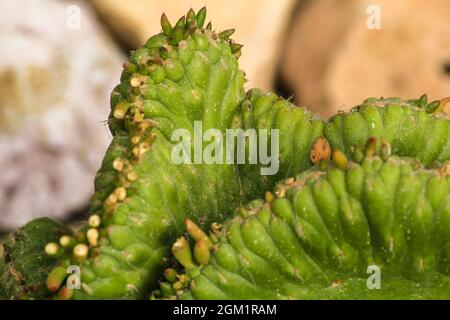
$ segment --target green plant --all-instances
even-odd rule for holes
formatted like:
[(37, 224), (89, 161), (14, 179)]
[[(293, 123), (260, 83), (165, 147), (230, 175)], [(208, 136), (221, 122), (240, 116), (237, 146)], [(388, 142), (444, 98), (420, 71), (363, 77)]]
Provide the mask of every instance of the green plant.
[(58, 241), (61, 236), (72, 232), (69, 228), (60, 223), (47, 218), (40, 218), (34, 220), (8, 237), (2, 245), (2, 255), (5, 259), (0, 260), (0, 270), (2, 289), (5, 296), (12, 297), (21, 297), (25, 295), (29, 298), (38, 298), (47, 292), (46, 283), (47, 276), (56, 265), (55, 259), (46, 255), (43, 249), (49, 242)]
[(355, 145), (360, 145), (370, 137), (378, 138), (379, 143), (384, 140), (390, 143), (393, 154), (416, 158), (426, 165), (430, 165), (434, 162), (443, 162), (450, 159), (450, 141), (449, 137), (450, 127), (448, 116), (441, 112), (448, 99), (427, 103), (427, 96), (423, 95), (420, 99), (406, 100), (398, 98), (377, 99), (373, 98), (368, 99), (348, 113), (338, 114), (330, 119), (325, 128), (325, 134), (333, 149), (339, 149), (349, 155), (355, 154), (351, 151)]
[[(255, 200), (237, 210), (236, 216), (225, 221), (223, 225), (213, 224), (209, 235), (187, 220), (188, 232), (194, 243), (193, 248), (184, 237), (178, 239), (172, 247), (173, 254), (184, 268), (184, 272), (177, 274), (172, 268), (165, 271), (166, 280), (151, 298), (211, 299), (448, 299), (450, 289), (450, 178), (448, 166), (433, 170), (424, 169), (418, 161), (393, 157), (384, 161), (378, 156), (369, 156), (360, 164), (348, 161), (343, 153), (334, 151), (334, 164), (322, 170), (315, 168), (305, 171), (296, 178), (290, 178), (278, 185), (274, 193), (267, 193), (266, 200)], [(380, 269), (381, 289), (368, 289), (367, 282), (369, 265)]]
[[(170, 264), (170, 244), (183, 233), (183, 221), (187, 217), (202, 227), (229, 217), (234, 209), (246, 201), (263, 196), (265, 190), (270, 190), (280, 180), (294, 175), (315, 165), (323, 165), (329, 160), (332, 148), (343, 149), (349, 158), (353, 150), (359, 159), (367, 137), (372, 135), (391, 143), (393, 153), (405, 156), (418, 157), (428, 165), (436, 161), (450, 160), (448, 136), (449, 120), (438, 112), (443, 102), (427, 103), (426, 98), (408, 101), (396, 99), (366, 101), (358, 110), (346, 115), (342, 114), (326, 122), (272, 93), (252, 89), (245, 96), (243, 72), (239, 70), (237, 61), (242, 46), (229, 39), (233, 31), (213, 32), (210, 22), (204, 29), (206, 10), (202, 8), (197, 14), (192, 9), (173, 26), (163, 14), (161, 21), (163, 32), (150, 38), (146, 45), (133, 52), (125, 64), (120, 83), (113, 91), (111, 97), (111, 113), (108, 121), (113, 139), (95, 180), (95, 194), (91, 201), (88, 221), (79, 229), (61, 234), (49, 231), (35, 234), (37, 246), (27, 248), (41, 258), (29, 269), (14, 260), (27, 261), (28, 257), (19, 255), (7, 258), (3, 265), (12, 264), (14, 268), (3, 268), (2, 284), (10, 298), (42, 298), (53, 297), (81, 299), (122, 298), (143, 298), (149, 288), (155, 287), (163, 269)], [(185, 129), (194, 137), (194, 121), (202, 121), (202, 133), (209, 129), (216, 129), (223, 133), (228, 129), (279, 129), (280, 165), (278, 173), (272, 176), (260, 175), (261, 164), (230, 164), (175, 164), (170, 160), (175, 145), (171, 138), (176, 129)], [(437, 131), (425, 143), (409, 148), (406, 144), (411, 142), (410, 131), (393, 130), (390, 135), (382, 133), (379, 126), (372, 124), (382, 117), (385, 127), (403, 125), (409, 128), (419, 128), (420, 138), (430, 131)], [(61, 271), (72, 263), (81, 266), (82, 290), (68, 290), (64, 285), (67, 275)], [(21, 272), (26, 284), (34, 269), (44, 269), (35, 286), (29, 286), (20, 281), (8, 286), (6, 279), (13, 279), (16, 271)], [(30, 246), (28, 242), (11, 243), (8, 251), (14, 251), (16, 246)], [(51, 284), (42, 290), (45, 276)], [(356, 127), (367, 130), (352, 130), (353, 121)]]

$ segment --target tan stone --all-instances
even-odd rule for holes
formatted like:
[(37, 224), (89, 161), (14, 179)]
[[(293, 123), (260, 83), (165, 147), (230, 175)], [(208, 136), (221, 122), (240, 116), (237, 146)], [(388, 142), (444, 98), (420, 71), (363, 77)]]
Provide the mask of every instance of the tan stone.
[(247, 88), (259, 87), (269, 90), (272, 86), (277, 59), (283, 40), (283, 36), (295, 0), (255, 0), (235, 1), (199, 0), (184, 1), (174, 0), (163, 1), (157, 0), (136, 0), (132, 1), (112, 0), (93, 0), (95, 5), (103, 18), (120, 37), (124, 41), (133, 48), (140, 46), (153, 34), (160, 32), (160, 15), (165, 12), (172, 24), (188, 11), (191, 6), (196, 12), (206, 4), (208, 10), (207, 21), (212, 21), (214, 30), (224, 30), (232, 28), (236, 29), (234, 37), (235, 41), (244, 45), (243, 54), (240, 59), (241, 67), (246, 73), (248, 81)]
[[(386, 0), (370, 1), (350, 0), (346, 1), (330, 0), (315, 0), (297, 16), (287, 42), (287, 51), (282, 67), (283, 78), (292, 88), (299, 103), (307, 105), (323, 116), (328, 116), (340, 109), (346, 109), (361, 102), (365, 97), (396, 96), (411, 98), (427, 93), (431, 101), (450, 95), (450, 74), (445, 72), (445, 66), (450, 64), (450, 26), (448, 14), (450, 10), (450, 2), (446, 0), (433, 0), (424, 5), (423, 1), (415, 0), (390, 1)], [(381, 9), (381, 30), (368, 30), (366, 23), (369, 15), (366, 11), (369, 5), (379, 5)]]
[[(119, 80), (122, 62), (125, 58), (120, 51), (109, 39), (92, 11), (83, 2), (71, 0), (70, 4), (56, 0), (17, 0), (0, 2), (0, 11), (3, 15), (0, 24), (0, 165), (2, 171), (0, 178), (0, 229), (17, 227), (36, 217), (45, 216), (63, 219), (71, 212), (85, 207), (93, 192), (93, 181), (110, 140), (110, 133), (103, 122), (108, 119), (110, 93)], [(68, 5), (77, 5), (80, 9), (80, 29), (69, 29), (67, 25)]]

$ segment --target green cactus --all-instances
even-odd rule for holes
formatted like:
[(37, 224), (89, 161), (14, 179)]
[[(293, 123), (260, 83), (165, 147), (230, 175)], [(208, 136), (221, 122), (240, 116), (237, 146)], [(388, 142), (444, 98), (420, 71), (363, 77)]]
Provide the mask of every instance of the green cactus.
[[(372, 98), (368, 99), (348, 113), (341, 113), (324, 122), (306, 110), (298, 107), (272, 93), (265, 93), (257, 89), (248, 91), (245, 99), (238, 110), (236, 122), (240, 122), (243, 129), (279, 129), (280, 169), (275, 176), (261, 176), (259, 172), (261, 165), (241, 165), (239, 169), (244, 192), (252, 197), (261, 196), (262, 190), (271, 190), (277, 181), (294, 175), (322, 161), (330, 158), (330, 149), (341, 149), (349, 157), (361, 158), (367, 140), (371, 137), (378, 138), (377, 148), (383, 141), (391, 145), (393, 155), (416, 158), (426, 165), (450, 160), (450, 120), (446, 114), (441, 112), (448, 99), (444, 99), (427, 104), (426, 94), (419, 99), (405, 100), (398, 98), (376, 99)], [(324, 147), (315, 152), (315, 145)]]
[[(273, 188), (276, 182), (305, 170), (313, 165), (310, 159), (310, 153), (314, 143), (324, 135), (324, 123), (315, 115), (303, 108), (298, 107), (273, 93), (265, 93), (258, 89), (252, 89), (247, 94), (245, 99), (239, 108), (236, 117), (244, 131), (254, 129), (257, 133), (262, 129), (270, 130), (275, 129), (279, 130), (279, 171), (274, 175), (261, 175), (261, 168), (267, 166), (259, 162), (255, 165), (247, 163), (239, 165), (239, 170), (243, 192), (250, 199), (262, 196), (262, 192)], [(270, 135), (268, 145), (271, 146), (272, 138)], [(323, 160), (329, 160), (326, 156)]]
[[(235, 217), (227, 220), (222, 226), (213, 225), (209, 237), (198, 228), (190, 227), (188, 231), (195, 243), (192, 254), (188, 240), (179, 238), (172, 248), (173, 253), (186, 272), (164, 281), (151, 298), (210, 299), (442, 299), (450, 299), (450, 176), (448, 166), (437, 169), (424, 169), (418, 161), (393, 157), (385, 161), (378, 156), (367, 158), (360, 164), (343, 160), (344, 155), (336, 150), (335, 165), (321, 171), (317, 167), (304, 172), (297, 177), (288, 179), (278, 185), (273, 194), (267, 193), (266, 201), (256, 200), (238, 209)], [(368, 266), (380, 267), (381, 289), (367, 289)], [(163, 290), (169, 286), (173, 290)]]
[(232, 116), (244, 97), (244, 75), (238, 68), (237, 58), (241, 52), (227, 36), (232, 33), (216, 33), (203, 27), (205, 12), (203, 8), (197, 15), (191, 10), (172, 27), (164, 14), (161, 21), (163, 33), (150, 38), (144, 47), (138, 49), (131, 55), (130, 62), (125, 64), (120, 85), (112, 92), (110, 126), (114, 138), (95, 181), (96, 193), (91, 203), (90, 211), (92, 215), (101, 217), (100, 226), (90, 226), (94, 239), (86, 239), (90, 247), (88, 257), (82, 257), (81, 269), (83, 290), (74, 290), (74, 298), (139, 298), (156, 279), (164, 265), (171, 240), (179, 234), (184, 217), (189, 215), (196, 221), (206, 223), (212, 218), (220, 220), (230, 204), (238, 204), (240, 200), (238, 175), (233, 165), (175, 164), (171, 162), (171, 153), (174, 146), (170, 138), (175, 129), (184, 128), (194, 137), (194, 121), (202, 121), (203, 132), (212, 127), (222, 131), (232, 126)]
[(325, 128), (325, 134), (333, 149), (339, 149), (349, 155), (353, 154), (352, 149), (356, 145), (361, 145), (370, 137), (375, 137), (380, 141), (385, 140), (391, 144), (393, 154), (416, 158), (426, 165), (436, 162), (443, 162), (450, 159), (450, 141), (449, 137), (450, 123), (448, 116), (444, 113), (440, 112), (448, 101), (444, 99), (427, 104), (427, 98), (425, 94), (419, 99), (406, 101), (398, 98), (377, 99), (373, 98), (368, 99), (348, 113), (339, 114), (331, 118)]
[[(203, 28), (206, 10), (202, 9), (196, 15), (192, 9), (172, 27), (164, 14), (161, 20), (163, 32), (150, 38), (145, 46), (133, 52), (129, 62), (125, 63), (120, 85), (115, 88), (111, 96), (111, 114), (109, 118), (109, 126), (114, 136), (95, 181), (95, 193), (91, 202), (89, 223), (80, 230), (72, 240), (58, 247), (64, 253), (58, 258), (61, 263), (68, 261), (81, 266), (82, 290), (74, 290), (72, 298), (140, 298), (157, 277), (165, 264), (164, 258), (170, 251), (170, 243), (181, 231), (184, 217), (188, 215), (198, 222), (208, 223), (211, 219), (220, 220), (230, 206), (239, 205), (241, 196), (238, 174), (234, 165), (178, 164), (170, 162), (174, 144), (170, 139), (174, 130), (182, 127), (194, 136), (194, 120), (202, 121), (203, 132), (210, 128), (222, 130), (233, 127), (233, 115), (244, 97), (244, 74), (238, 68), (237, 58), (240, 54), (240, 46), (228, 39), (233, 30), (217, 33), (212, 31), (210, 26)], [(35, 250), (42, 252), (44, 246)]]
[(47, 218), (39, 218), (31, 222), (8, 237), (2, 246), (3, 254), (5, 258), (0, 261), (1, 281), (4, 294), (9, 297), (20, 298), (38, 298), (50, 292), (45, 285), (47, 276), (57, 263), (56, 259), (47, 255), (43, 249), (48, 243), (57, 242), (62, 235), (71, 233), (71, 230), (62, 224)]
[[(150, 38), (144, 46), (133, 52), (122, 73), (121, 82), (113, 91), (111, 97), (111, 112), (108, 122), (113, 139), (95, 180), (95, 194), (91, 201), (89, 222), (74, 233), (68, 231), (55, 239), (36, 242), (44, 245), (32, 249), (40, 256), (44, 254), (45, 243), (52, 242), (46, 250), (52, 257), (52, 269), (48, 271), (48, 265), (32, 265), (34, 269), (44, 268), (39, 284), (43, 283), (44, 274), (52, 284), (48, 290), (34, 290), (34, 286), (24, 287), (21, 282), (13, 284), (14, 290), (6, 289), (9, 298), (46, 298), (50, 296), (80, 299), (95, 298), (142, 298), (150, 287), (154, 287), (168, 261), (171, 242), (183, 233), (183, 221), (187, 216), (202, 227), (213, 221), (222, 221), (232, 213), (232, 209), (249, 200), (262, 196), (264, 191), (272, 189), (277, 181), (294, 175), (316, 164), (326, 163), (331, 153), (331, 147), (343, 149), (347, 155), (363, 148), (367, 137), (374, 136), (391, 143), (393, 153), (405, 156), (417, 157), (427, 165), (437, 161), (450, 160), (448, 132), (448, 119), (440, 113), (443, 102), (427, 103), (425, 98), (409, 101), (387, 99), (366, 101), (360, 109), (347, 115), (342, 114), (325, 123), (310, 113), (271, 93), (266, 94), (259, 90), (244, 93), (244, 73), (239, 70), (237, 61), (242, 46), (229, 39), (233, 31), (213, 32), (210, 23), (203, 29), (207, 10), (202, 9), (196, 14), (192, 9), (173, 26), (163, 14), (161, 19), (162, 33)], [(201, 134), (212, 128), (224, 134), (227, 129), (279, 129), (280, 163), (276, 175), (261, 175), (262, 164), (205, 164), (174, 164), (171, 159), (175, 144), (172, 139), (175, 129), (185, 129), (195, 139), (194, 121), (202, 121)], [(72, 264), (81, 265), (82, 289), (71, 292), (64, 285), (62, 268)], [(410, 147), (405, 144), (411, 142), (411, 128), (417, 128), (422, 142)], [(7, 286), (4, 280), (13, 278), (15, 269), (5, 269), (2, 279), (2, 287)], [(423, 141), (427, 130), (434, 132), (427, 141)], [(383, 134), (378, 125), (380, 117), (384, 122)], [(395, 131), (401, 125), (409, 129)], [(195, 155), (195, 147), (189, 150)], [(21, 273), (27, 279), (28, 272)]]

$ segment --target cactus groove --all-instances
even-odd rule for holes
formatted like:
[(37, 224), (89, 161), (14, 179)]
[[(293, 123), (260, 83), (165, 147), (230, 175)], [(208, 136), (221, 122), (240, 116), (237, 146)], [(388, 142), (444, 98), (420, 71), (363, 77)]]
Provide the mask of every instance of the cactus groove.
[[(273, 193), (268, 193), (265, 200), (255, 200), (237, 210), (236, 216), (225, 221), (221, 227), (213, 229), (207, 237), (212, 244), (208, 246), (198, 245), (206, 242), (189, 232), (194, 243), (192, 254), (188, 240), (182, 237), (172, 247), (173, 254), (186, 271), (177, 276), (185, 281), (175, 286), (168, 277), (161, 285), (161, 289), (153, 293), (152, 298), (209, 299), (441, 299), (450, 299), (450, 183), (450, 174), (448, 166), (433, 170), (424, 169), (418, 161), (393, 157), (384, 161), (378, 155), (364, 159), (361, 164), (350, 162), (343, 168), (333, 165), (322, 171), (316, 167), (304, 172), (297, 177), (288, 179), (279, 184)], [(367, 284), (367, 267), (376, 265), (381, 270), (381, 289), (368, 289)], [(172, 291), (163, 290), (168, 284)]]

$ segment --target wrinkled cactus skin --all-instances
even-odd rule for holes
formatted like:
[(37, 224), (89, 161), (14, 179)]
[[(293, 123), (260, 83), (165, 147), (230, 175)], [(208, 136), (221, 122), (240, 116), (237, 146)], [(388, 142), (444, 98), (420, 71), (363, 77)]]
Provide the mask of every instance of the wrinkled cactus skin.
[(388, 143), (391, 147), (390, 153), (401, 156), (415, 158), (427, 165), (444, 162), (450, 160), (450, 120), (447, 115), (434, 107), (444, 103), (439, 101), (428, 103), (425, 95), (418, 99), (406, 100), (399, 98), (370, 98), (347, 113), (341, 113), (324, 122), (303, 108), (298, 107), (272, 93), (265, 93), (258, 89), (252, 89), (247, 93), (246, 98), (238, 109), (237, 120), (245, 130), (250, 129), (279, 129), (280, 161), (280, 170), (275, 176), (259, 176), (259, 165), (241, 165), (239, 169), (244, 193), (254, 197), (262, 196), (261, 192), (271, 189), (277, 181), (294, 175), (328, 158), (318, 159), (317, 163), (313, 163), (309, 156), (315, 141), (323, 136), (329, 142), (331, 149), (340, 149), (351, 159), (364, 149), (367, 140), (371, 137), (377, 138), (378, 147), (383, 142)]
[[(240, 201), (240, 187), (236, 169), (233, 165), (177, 164), (171, 163), (171, 154), (174, 144), (170, 141), (173, 129), (185, 128), (193, 135), (194, 121), (202, 121), (204, 131), (212, 127), (222, 131), (232, 126), (232, 116), (244, 97), (244, 75), (238, 68), (236, 55), (228, 41), (220, 38), (211, 31), (203, 29), (194, 22), (186, 22), (186, 27), (172, 30), (171, 34), (162, 34), (152, 37), (144, 47), (135, 51), (124, 71), (121, 84), (112, 93), (112, 115), (110, 123), (114, 138), (95, 181), (96, 191), (89, 211), (102, 217), (102, 229), (105, 234), (92, 257), (82, 264), (83, 290), (74, 291), (74, 298), (143, 298), (144, 290), (153, 284), (165, 263), (171, 240), (179, 234), (184, 217), (188, 215), (200, 223), (210, 223), (212, 219), (222, 219), (230, 205), (238, 205)], [(177, 30), (182, 30), (185, 34), (175, 40)], [(121, 115), (121, 108), (126, 107), (126, 111)]]
[(430, 165), (434, 162), (442, 162), (450, 160), (450, 141), (449, 137), (450, 127), (449, 117), (442, 112), (438, 112), (432, 106), (439, 105), (439, 100), (426, 105), (426, 95), (421, 98), (414, 100), (405, 100), (398, 98), (377, 99), (373, 98), (368, 99), (348, 113), (339, 114), (331, 118), (325, 126), (325, 134), (333, 149), (339, 149), (348, 155), (352, 155), (352, 149), (354, 145), (361, 145), (370, 137), (375, 137), (380, 141), (384, 140), (390, 143), (392, 149), (392, 153), (401, 156), (416, 158), (426, 165)]
[[(350, 162), (347, 168), (329, 167), (325, 172), (314, 168), (304, 172), (295, 179), (288, 179), (278, 185), (269, 201), (256, 200), (239, 209), (235, 217), (227, 220), (219, 232), (211, 233), (213, 244), (208, 263), (187, 267), (186, 274), (192, 279), (188, 289), (178, 291), (180, 299), (412, 299), (450, 299), (450, 176), (447, 167), (440, 170), (426, 170), (416, 161), (393, 157), (385, 161), (376, 156), (365, 160), (360, 164)], [(381, 269), (381, 289), (367, 289), (367, 267), (375, 264)]]
[[(260, 172), (261, 164), (256, 165), (248, 164), (239, 165), (239, 171), (243, 187), (244, 193), (250, 196), (249, 201), (253, 198), (262, 196), (265, 191), (273, 188), (276, 182), (305, 170), (312, 166), (309, 156), (311, 148), (316, 140), (323, 135), (324, 122), (303, 108), (300, 108), (273, 93), (265, 93), (258, 89), (252, 89), (247, 93), (246, 98), (239, 108), (236, 116), (240, 121), (243, 130), (256, 129), (257, 132), (262, 129), (270, 130), (275, 129), (279, 130), (279, 171), (274, 175), (261, 176)], [(270, 136), (268, 145), (270, 146), (271, 137)]]

